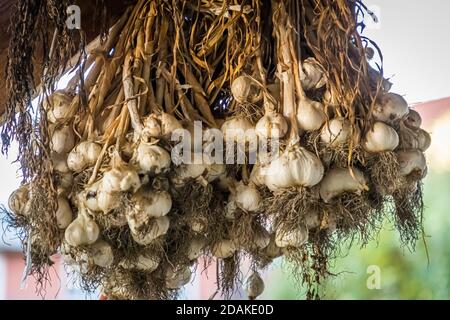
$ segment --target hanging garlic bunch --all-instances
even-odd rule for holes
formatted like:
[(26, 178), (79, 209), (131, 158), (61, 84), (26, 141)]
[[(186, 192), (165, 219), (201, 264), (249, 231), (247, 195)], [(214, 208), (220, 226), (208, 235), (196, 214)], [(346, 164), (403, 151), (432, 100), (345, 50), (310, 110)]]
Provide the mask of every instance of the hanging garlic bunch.
[(315, 58), (310, 57), (305, 59), (300, 67), (301, 67), (303, 72), (300, 73), (300, 78), (302, 86), (304, 90), (318, 89), (322, 87), (327, 83), (327, 79), (325, 75), (323, 67), (319, 63)]
[(224, 259), (229, 258), (233, 256), (237, 249), (235, 243), (231, 240), (227, 239), (223, 239), (214, 243), (211, 247), (211, 252), (213, 256), (220, 259)]
[(349, 141), (351, 134), (351, 126), (350, 122), (346, 119), (342, 118), (333, 119), (323, 127), (320, 135), (321, 141), (325, 143), (331, 147), (337, 147), (342, 145)]
[(75, 172), (80, 172), (87, 167), (93, 166), (96, 162), (100, 155), (101, 151), (101, 146), (94, 142), (90, 141), (83, 141), (74, 148), (68, 155), (67, 164), (70, 169)]
[(72, 150), (75, 144), (75, 137), (72, 129), (70, 125), (65, 125), (61, 126), (54, 126), (50, 127), (51, 135), (51, 139), (50, 144), (51, 150), (59, 154), (64, 154)]
[(160, 258), (158, 256), (147, 253), (146, 253), (139, 255), (135, 261), (127, 259), (120, 262), (119, 265), (121, 267), (128, 270), (138, 270), (150, 273), (154, 271), (158, 268), (160, 262)]
[(98, 240), (99, 236), (100, 230), (96, 222), (90, 217), (85, 209), (80, 209), (79, 213), (76, 219), (69, 225), (65, 231), (65, 239), (68, 244), (75, 247), (79, 246), (92, 244)]
[(49, 99), (44, 99), (43, 103), (43, 107), (47, 112), (47, 116), (48, 120), (52, 123), (56, 123), (62, 120), (68, 119), (73, 116), (75, 110), (71, 110), (72, 97), (64, 91), (58, 90), (60, 91), (56, 91), (47, 98)]
[(111, 245), (106, 242), (106, 241), (99, 239), (89, 247), (90, 251), (89, 257), (93, 264), (94, 264), (103, 268), (107, 268), (113, 265), (114, 257)]
[(111, 163), (111, 168), (105, 172), (101, 181), (101, 186), (102, 190), (108, 193), (121, 192), (125, 192), (130, 191), (135, 192), (140, 187), (141, 183), (138, 175), (136, 171), (129, 165), (124, 162), (116, 150), (112, 156)]
[(320, 184), (320, 195), (325, 203), (330, 203), (332, 199), (346, 192), (360, 194), (364, 191), (368, 191), (367, 182), (362, 172), (355, 168), (350, 169), (346, 168), (334, 168), (327, 172), (324, 177)]
[(143, 245), (147, 245), (156, 239), (166, 234), (168, 230), (170, 225), (170, 221), (167, 216), (163, 216), (156, 218), (150, 219), (147, 215), (132, 213), (127, 215), (128, 224), (133, 238), (138, 244)]
[(170, 211), (172, 207), (172, 200), (170, 194), (164, 190), (160, 191), (153, 191), (141, 188), (138, 192), (133, 195), (132, 199), (131, 199), (137, 212), (134, 215), (141, 214), (149, 218), (156, 218), (161, 217), (167, 215)]
[(384, 122), (388, 124), (393, 124), (407, 115), (409, 111), (408, 105), (405, 99), (401, 96), (397, 94), (393, 93), (386, 93), (380, 97), (379, 102), (375, 106), (373, 111), (373, 115), (375, 120)]
[(260, 88), (254, 83), (251, 77), (243, 75), (244, 76), (240, 76), (233, 81), (231, 87), (231, 91), (234, 98), (238, 103), (244, 103), (249, 102), (253, 103), (259, 100), (261, 92)]
[(375, 122), (372, 129), (368, 131), (363, 142), (363, 146), (366, 151), (375, 153), (388, 151), (392, 151), (398, 147), (399, 143), (399, 137), (396, 131), (391, 127), (382, 122)]
[(284, 248), (288, 248), (290, 247), (295, 248), (299, 248), (305, 244), (308, 240), (308, 229), (303, 225), (293, 229), (292, 227), (285, 226), (283, 223), (276, 228), (275, 235), (275, 243), (277, 247)]
[(170, 266), (167, 270), (165, 279), (166, 283), (166, 287), (169, 289), (176, 289), (180, 288), (189, 283), (190, 280), (192, 275), (190, 268), (187, 266), (182, 266), (174, 267)]
[(402, 176), (408, 176), (412, 174), (416, 174), (421, 177), (424, 177), (427, 171), (426, 158), (420, 150), (408, 150), (406, 151), (401, 151), (397, 152), (397, 158), (400, 166), (399, 173)]
[(245, 282), (245, 286), (244, 288), (249, 300), (254, 300), (263, 293), (264, 289), (264, 283), (261, 277), (258, 272), (254, 271), (248, 278)]
[(144, 120), (144, 124), (143, 135), (147, 137), (156, 138), (163, 138), (170, 139), (172, 133), (183, 128), (180, 122), (173, 116), (167, 113), (163, 112), (160, 114), (151, 114), (146, 118)]
[(133, 156), (133, 160), (137, 165), (142, 173), (147, 173), (158, 174), (168, 169), (171, 165), (171, 161), (170, 154), (164, 149), (156, 144), (147, 142), (141, 141), (138, 146)]
[(14, 214), (19, 215), (24, 215), (24, 216), (28, 215), (29, 206), (27, 205), (29, 202), (29, 186), (30, 185), (26, 184), (21, 186), (10, 195), (8, 200), (8, 204), (9, 208)]

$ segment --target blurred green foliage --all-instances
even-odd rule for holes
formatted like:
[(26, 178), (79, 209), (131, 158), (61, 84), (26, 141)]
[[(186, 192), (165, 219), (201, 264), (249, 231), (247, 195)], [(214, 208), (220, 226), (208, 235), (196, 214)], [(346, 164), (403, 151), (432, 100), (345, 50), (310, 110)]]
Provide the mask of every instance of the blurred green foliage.
[[(391, 223), (387, 222), (380, 234), (378, 241), (373, 241), (363, 248), (355, 246), (351, 248), (347, 256), (337, 259), (332, 268), (332, 272), (341, 274), (328, 280), (325, 289), (324, 299), (450, 299), (450, 172), (441, 173), (431, 172), (425, 180), (424, 190), (425, 194), (425, 223), (426, 241), (430, 260), (428, 265), (427, 255), (423, 241), (419, 241), (414, 252), (402, 247), (398, 236)], [(266, 289), (261, 299), (304, 299), (304, 289), (296, 287), (292, 278), (288, 273), (288, 268), (280, 268), (283, 262), (279, 261), (266, 275)], [(367, 289), (367, 279), (373, 274), (366, 271), (369, 266), (378, 266), (381, 273), (381, 284), (380, 289)]]

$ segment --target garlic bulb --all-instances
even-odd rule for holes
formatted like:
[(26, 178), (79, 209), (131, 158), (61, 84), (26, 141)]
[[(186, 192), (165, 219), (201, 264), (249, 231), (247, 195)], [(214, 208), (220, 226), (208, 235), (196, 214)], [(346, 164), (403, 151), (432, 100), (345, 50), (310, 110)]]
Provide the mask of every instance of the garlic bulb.
[(327, 172), (324, 177), (320, 185), (320, 195), (325, 203), (329, 203), (333, 198), (342, 194), (346, 192), (359, 194), (363, 191), (367, 191), (368, 189), (366, 180), (362, 172), (355, 168), (352, 168), (353, 176), (348, 168), (334, 168)]
[(211, 250), (212, 255), (217, 258), (224, 259), (232, 257), (237, 249), (233, 241), (226, 239), (217, 242), (212, 245)]
[(65, 197), (60, 196), (59, 195), (57, 199), (58, 207), (58, 208), (56, 212), (56, 221), (59, 229), (64, 229), (68, 227), (71, 223), (73, 220), (73, 215), (72, 210), (68, 201)]
[(165, 281), (166, 279), (166, 287), (170, 289), (176, 289), (180, 288), (189, 283), (192, 274), (190, 268), (186, 266), (187, 267), (170, 267), (167, 269), (166, 276)]
[(134, 269), (150, 273), (154, 271), (158, 268), (160, 262), (160, 258), (147, 253), (138, 256), (137, 260), (136, 261), (124, 260), (120, 262), (119, 266), (125, 269), (132, 270)]
[(221, 129), (224, 139), (226, 143), (233, 143), (244, 144), (247, 142), (255, 142), (256, 134), (253, 126), (249, 120), (243, 117), (236, 117), (225, 121), (222, 125)]
[(400, 168), (398, 173), (402, 176), (407, 176), (413, 173), (418, 173), (422, 178), (425, 174), (427, 168), (425, 156), (423, 154), (420, 150), (409, 150), (407, 151), (401, 151), (397, 152), (397, 156)]
[(253, 245), (258, 249), (262, 250), (266, 248), (269, 245), (270, 241), (270, 235), (268, 231), (265, 228), (261, 227), (256, 233), (253, 239)]
[(238, 103), (253, 102), (257, 99), (260, 90), (253, 83), (251, 78), (247, 76), (240, 76), (234, 80), (231, 85), (231, 91), (234, 98)]
[(62, 91), (56, 91), (47, 98), (49, 99), (44, 99), (43, 103), (43, 107), (47, 112), (47, 117), (50, 122), (55, 123), (61, 120), (67, 119), (72, 116), (70, 108), (72, 100), (71, 96)]
[(300, 74), (300, 78), (302, 86), (304, 90), (318, 89), (322, 87), (327, 83), (327, 79), (324, 73), (323, 68), (315, 58), (309, 57), (303, 61), (301, 66), (303, 70)]
[(195, 163), (191, 164), (182, 164), (174, 169), (174, 173), (171, 179), (171, 180), (175, 185), (179, 186), (183, 186), (189, 181), (193, 179), (195, 179), (202, 175), (205, 171), (206, 169), (206, 165), (204, 164), (198, 164)]
[(339, 102), (337, 101), (336, 97), (329, 88), (324, 92), (323, 99), (323, 104), (326, 106), (337, 107), (339, 106)]
[(173, 116), (167, 113), (163, 113), (159, 114), (160, 115), (152, 114), (144, 120), (144, 127), (143, 134), (149, 137), (159, 138), (162, 137), (169, 139), (174, 131), (183, 129), (181, 123)]
[(66, 153), (72, 150), (75, 144), (75, 137), (72, 129), (69, 125), (65, 125), (61, 127), (57, 127), (52, 129), (50, 145), (52, 151), (61, 154)]
[(286, 119), (280, 114), (274, 111), (266, 111), (265, 115), (257, 122), (255, 129), (256, 134), (263, 139), (279, 139), (285, 136), (287, 132), (288, 126)]
[(102, 190), (108, 193), (119, 192), (125, 192), (130, 191), (135, 192), (140, 187), (141, 183), (137, 172), (123, 161), (118, 153), (114, 153), (112, 160), (112, 168), (105, 172), (101, 181), (101, 186)]
[(388, 151), (392, 151), (398, 147), (399, 143), (399, 137), (396, 131), (391, 127), (382, 122), (375, 122), (373, 128), (368, 131), (363, 142), (363, 146), (366, 151), (375, 153), (380, 152)]
[(402, 118), (408, 114), (409, 110), (408, 105), (405, 99), (401, 96), (397, 94), (393, 93), (386, 93), (380, 97), (380, 101), (376, 104), (373, 111), (373, 115), (376, 121), (380, 121), (391, 124)]
[(140, 245), (148, 245), (154, 240), (161, 236), (166, 234), (168, 230), (170, 225), (170, 221), (168, 217), (164, 216), (148, 220), (148, 219), (143, 220), (138, 218), (143, 218), (136, 215), (127, 216), (129, 226), (132, 234), (133, 239)]
[(141, 172), (158, 174), (164, 171), (170, 167), (171, 161), (170, 154), (163, 148), (151, 143), (141, 142), (140, 143), (136, 150), (134, 155), (134, 159), (141, 171)]
[(80, 172), (87, 167), (93, 166), (96, 162), (100, 155), (102, 149), (100, 145), (90, 141), (84, 141), (77, 145), (69, 154), (67, 160), (68, 167), (75, 172)]
[(19, 215), (27, 215), (28, 213), (26, 209), (27, 208), (27, 204), (29, 200), (29, 187), (27, 184), (21, 186), (10, 195), (8, 200), (8, 204), (9, 208), (14, 214)]
[(431, 137), (429, 133), (424, 130), (420, 129), (418, 132), (418, 149), (424, 152), (431, 146)]
[(66, 173), (70, 172), (70, 170), (67, 163), (67, 155), (65, 154), (59, 154), (55, 152), (51, 152), (51, 156), (53, 168), (55, 170), (62, 173)]
[(343, 118), (336, 118), (331, 120), (327, 125), (326, 123), (322, 129), (320, 137), (321, 141), (332, 147), (339, 146), (348, 142), (351, 135), (351, 125), (349, 121)]
[(268, 245), (264, 250), (265, 255), (270, 258), (273, 259), (280, 257), (283, 253), (281, 248), (277, 246), (275, 239), (276, 236), (274, 232), (273, 234), (270, 235), (270, 241)]
[(430, 147), (431, 143), (431, 137), (429, 133), (422, 129), (418, 129), (416, 132), (410, 129), (406, 129), (401, 131), (400, 130), (401, 135), (401, 139), (400, 148), (404, 150), (414, 149), (418, 149), (424, 152)]
[(105, 268), (109, 267), (113, 264), (114, 258), (114, 257), (111, 245), (109, 245), (106, 241), (102, 240), (99, 240), (90, 246), (90, 256), (94, 264), (103, 268)]
[(152, 217), (156, 218), (159, 217), (164, 216), (169, 213), (172, 207), (172, 201), (171, 197), (169, 193), (165, 191), (151, 191), (140, 189), (137, 193), (133, 195), (132, 200), (136, 209), (141, 212), (146, 214), (148, 217)]
[(258, 272), (254, 271), (248, 278), (245, 282), (245, 290), (249, 300), (253, 300), (255, 299), (263, 293), (264, 289), (264, 283)]
[(267, 166), (265, 166), (258, 161), (253, 167), (250, 176), (250, 180), (255, 186), (260, 187), (264, 185), (265, 185), (265, 177), (267, 169)]
[(115, 193), (110, 193), (106, 192), (101, 188), (99, 188), (96, 193), (96, 198), (99, 211), (102, 211), (103, 213), (107, 213), (117, 208), (121, 205), (120, 196), (119, 194)]
[(324, 106), (319, 102), (313, 101), (306, 97), (304, 97), (299, 103), (297, 109), (297, 116), (298, 126), (300, 130), (307, 131), (312, 131), (319, 130), (323, 126), (327, 119), (326, 115), (324, 111)]
[(418, 129), (421, 127), (422, 123), (422, 119), (419, 113), (416, 111), (412, 109), (409, 109), (409, 113), (407, 115), (404, 120), (405, 125), (412, 129)]
[(72, 246), (80, 246), (85, 245), (92, 244), (97, 241), (100, 232), (99, 228), (97, 224), (93, 219), (88, 216), (86, 212), (80, 210), (78, 217), (69, 225), (65, 231), (65, 239), (68, 244)]
[(308, 229), (302, 225), (295, 229), (288, 228), (282, 225), (276, 229), (275, 236), (275, 243), (278, 247), (283, 248), (290, 247), (299, 248), (303, 245), (308, 241)]
[(320, 160), (316, 155), (297, 145), (295, 145), (286, 149), (280, 157), (271, 162), (266, 171), (265, 178), (266, 185), (270, 190), (274, 191), (285, 188), (296, 187), (296, 186), (309, 187), (316, 185), (321, 181), (324, 172), (324, 168)]
[(97, 197), (100, 184), (101, 181), (97, 181), (97, 182), (86, 188), (86, 190), (79, 195), (86, 208), (94, 212), (97, 212), (102, 211), (99, 206)]
[(200, 237), (196, 237), (191, 240), (190, 240), (188, 248), (187, 256), (190, 261), (195, 260), (201, 256), (204, 248), (205, 248), (206, 244), (206, 242), (204, 238)]
[(260, 208), (261, 202), (262, 201), (261, 196), (258, 190), (252, 184), (246, 185), (242, 182), (237, 183), (235, 187), (233, 192), (235, 195), (234, 200), (239, 208), (247, 212), (251, 212), (256, 211)]

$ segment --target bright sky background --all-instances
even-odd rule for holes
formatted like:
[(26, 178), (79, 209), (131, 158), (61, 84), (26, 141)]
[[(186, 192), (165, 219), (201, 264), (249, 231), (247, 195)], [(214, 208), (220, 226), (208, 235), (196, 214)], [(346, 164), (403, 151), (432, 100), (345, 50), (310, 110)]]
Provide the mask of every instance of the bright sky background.
[(383, 52), (384, 58), (385, 75), (392, 78), (394, 84), (392, 91), (402, 94), (410, 103), (425, 102), (445, 97), (450, 97), (450, 0), (365, 0), (364, 2), (378, 17), (379, 21), (377, 25), (369, 25), (364, 34), (376, 42)]

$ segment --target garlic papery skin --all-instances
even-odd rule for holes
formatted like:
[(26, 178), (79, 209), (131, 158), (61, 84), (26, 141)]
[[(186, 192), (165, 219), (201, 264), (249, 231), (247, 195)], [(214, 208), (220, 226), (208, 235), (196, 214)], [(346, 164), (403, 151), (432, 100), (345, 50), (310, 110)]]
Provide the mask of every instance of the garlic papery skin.
[(158, 268), (160, 262), (160, 258), (159, 257), (148, 254), (141, 254), (143, 255), (139, 255), (136, 261), (124, 260), (120, 262), (119, 266), (125, 269), (130, 270), (138, 270), (150, 273), (154, 271)]
[(97, 224), (93, 219), (88, 216), (86, 212), (80, 211), (78, 217), (69, 225), (65, 231), (65, 239), (68, 244), (75, 247), (79, 246), (92, 244), (97, 241), (100, 232), (99, 228)]
[(102, 190), (109, 193), (118, 192), (125, 192), (129, 191), (136, 192), (139, 188), (141, 186), (141, 182), (138, 174), (132, 167), (127, 164), (121, 159), (119, 154), (117, 152), (113, 155), (112, 162), (112, 168), (105, 172), (101, 181), (101, 186)]
[(295, 145), (287, 148), (280, 157), (272, 161), (267, 168), (265, 176), (265, 181), (266, 185), (272, 192), (280, 189), (294, 187), (311, 187), (319, 183), (323, 176), (324, 168), (319, 158), (315, 155), (304, 148)]
[(266, 111), (265, 115), (258, 121), (255, 127), (255, 131), (258, 136), (263, 139), (279, 139), (285, 136), (288, 129), (288, 125), (286, 120), (283, 115), (273, 111), (269, 112)]
[(137, 193), (133, 195), (132, 200), (136, 209), (141, 212), (146, 214), (149, 218), (156, 218), (161, 217), (167, 215), (170, 211), (172, 207), (172, 201), (171, 197), (169, 193), (165, 191), (151, 191), (140, 189)]
[(106, 241), (103, 240), (99, 240), (90, 246), (90, 257), (95, 265), (105, 268), (112, 266), (114, 259), (114, 257), (111, 245), (106, 242)]
[(70, 170), (67, 164), (67, 155), (65, 154), (59, 154), (55, 152), (51, 152), (51, 158), (54, 171), (55, 170), (61, 173), (66, 173), (70, 172)]
[(116, 193), (109, 193), (99, 188), (97, 191), (96, 196), (97, 204), (99, 209), (105, 214), (119, 207), (121, 204), (120, 194)]
[(262, 165), (259, 161), (253, 166), (250, 176), (250, 182), (254, 184), (255, 186), (260, 187), (266, 184), (265, 181), (265, 177), (267, 169), (267, 164), (266, 166)]
[(388, 124), (392, 124), (401, 119), (407, 115), (409, 111), (408, 104), (405, 99), (401, 96), (397, 94), (393, 93), (386, 93), (380, 97), (379, 102), (375, 106), (373, 111), (373, 115), (375, 120), (384, 122)]
[(414, 149), (418, 149), (424, 152), (430, 147), (431, 143), (431, 137), (429, 133), (422, 129), (418, 129), (415, 131), (407, 128), (400, 131), (401, 134), (400, 149), (405, 150)]
[(69, 154), (67, 160), (68, 167), (75, 172), (80, 172), (87, 167), (93, 166), (96, 162), (100, 155), (102, 149), (101, 146), (94, 142), (90, 141), (84, 141), (77, 145)]
[(313, 101), (305, 96), (299, 103), (297, 109), (297, 120), (299, 129), (305, 131), (312, 131), (319, 130), (323, 126), (327, 119), (326, 115), (324, 111), (324, 106), (319, 102)]
[(320, 185), (320, 195), (325, 203), (330, 203), (332, 199), (346, 192), (350, 193), (354, 193), (360, 195), (364, 191), (368, 191), (367, 182), (362, 172), (355, 168), (352, 168), (352, 174), (349, 168), (335, 168), (328, 171), (325, 175)]
[(165, 279), (166, 281), (166, 287), (169, 289), (176, 289), (180, 288), (189, 283), (192, 274), (190, 268), (188, 267), (169, 267), (167, 270)]
[(56, 221), (59, 229), (66, 229), (70, 224), (73, 220), (73, 215), (72, 210), (68, 201), (65, 197), (61, 196), (58, 196), (57, 200), (58, 208), (56, 212)]
[(194, 164), (182, 164), (174, 169), (174, 173), (171, 179), (171, 180), (175, 185), (179, 186), (183, 186), (189, 181), (193, 179), (195, 179), (199, 177), (204, 173), (206, 169), (206, 165), (202, 163), (200, 164), (192, 163)]
[(304, 225), (300, 226), (295, 229), (288, 228), (281, 225), (276, 229), (275, 236), (275, 243), (277, 247), (284, 248), (292, 247), (295, 248), (299, 248), (305, 244), (308, 240), (308, 230)]
[(246, 142), (252, 142), (252, 139), (256, 138), (255, 130), (251, 122), (247, 119), (243, 117), (237, 117), (227, 120), (222, 124), (221, 129), (224, 139), (227, 144), (233, 143), (237, 143), (244, 146)]
[(71, 111), (71, 107), (72, 97), (62, 91), (56, 91), (48, 97), (48, 100), (44, 99), (43, 103), (43, 107), (47, 112), (47, 117), (50, 122), (53, 123), (72, 117)]
[(363, 142), (363, 146), (366, 151), (374, 153), (389, 151), (396, 149), (399, 144), (399, 137), (396, 131), (391, 127), (382, 122), (375, 122), (372, 129), (369, 130), (366, 135)]
[(191, 261), (196, 260), (202, 255), (203, 251), (206, 246), (206, 240), (202, 237), (195, 237), (191, 240), (190, 240), (187, 252), (187, 258)]
[(332, 92), (331, 89), (327, 89), (324, 93), (323, 98), (323, 102), (324, 106), (338, 107), (339, 106), (339, 102), (337, 100), (335, 96)]
[(407, 115), (404, 120), (405, 125), (409, 127), (410, 128), (415, 130), (420, 128), (422, 124), (422, 119), (419, 113), (416, 111), (412, 109), (409, 109), (409, 113)]
[(276, 237), (275, 233), (272, 233), (270, 236), (270, 241), (268, 245), (264, 250), (265, 255), (270, 258), (273, 259), (280, 257), (283, 253), (282, 254), (282, 249), (276, 245), (275, 237)]
[(262, 199), (260, 193), (253, 184), (246, 185), (242, 182), (237, 183), (233, 192), (234, 194), (234, 200), (239, 208), (247, 212), (252, 212), (256, 211), (260, 208)]
[(335, 147), (340, 146), (348, 142), (351, 135), (351, 125), (349, 121), (343, 118), (335, 118), (337, 119), (332, 119), (329, 123), (325, 124), (322, 129), (320, 137), (321, 141), (330, 146)]
[(255, 299), (263, 293), (265, 286), (263, 281), (258, 272), (254, 271), (246, 280), (244, 289), (250, 301)]
[(260, 90), (254, 85), (252, 80), (249, 76), (240, 76), (233, 81), (231, 85), (231, 91), (234, 98), (238, 103), (253, 102), (257, 99)]
[(236, 246), (233, 241), (227, 239), (223, 239), (214, 243), (211, 247), (211, 252), (213, 256), (220, 259), (224, 259), (229, 258), (233, 256), (237, 249)]
[(128, 215), (127, 218), (128, 222), (132, 235), (133, 239), (139, 244), (144, 245), (148, 245), (154, 240), (166, 234), (168, 230), (170, 225), (170, 221), (168, 217), (164, 216), (157, 218), (141, 220), (139, 216), (133, 215), (132, 216)]
[(327, 79), (324, 73), (323, 68), (315, 58), (310, 57), (305, 59), (301, 65), (303, 72), (300, 72), (300, 78), (302, 86), (304, 90), (318, 89), (322, 87), (327, 83)]
[(50, 144), (51, 150), (55, 152), (60, 154), (64, 154), (72, 150), (75, 144), (75, 137), (72, 128), (68, 125), (64, 125), (64, 126), (51, 129), (51, 140)]
[(408, 176), (411, 174), (418, 174), (421, 178), (425, 175), (427, 167), (426, 162), (425, 156), (423, 154), (420, 150), (408, 150), (406, 151), (401, 151), (397, 152), (397, 157), (399, 164), (399, 174), (402, 176)]
[(14, 214), (19, 215), (27, 215), (28, 213), (26, 209), (27, 209), (27, 204), (29, 200), (29, 188), (28, 184), (26, 184), (21, 186), (17, 189), (9, 196), (8, 203), (9, 208)]
[(171, 161), (170, 154), (163, 148), (151, 143), (144, 142), (140, 142), (140, 143), (135, 152), (134, 156), (134, 160), (137, 164), (140, 170), (140, 172), (145, 173), (159, 174), (160, 173), (167, 170), (171, 165)]
[(419, 128), (418, 135), (418, 149), (424, 152), (431, 146), (431, 137), (429, 133), (424, 130), (420, 129)]

